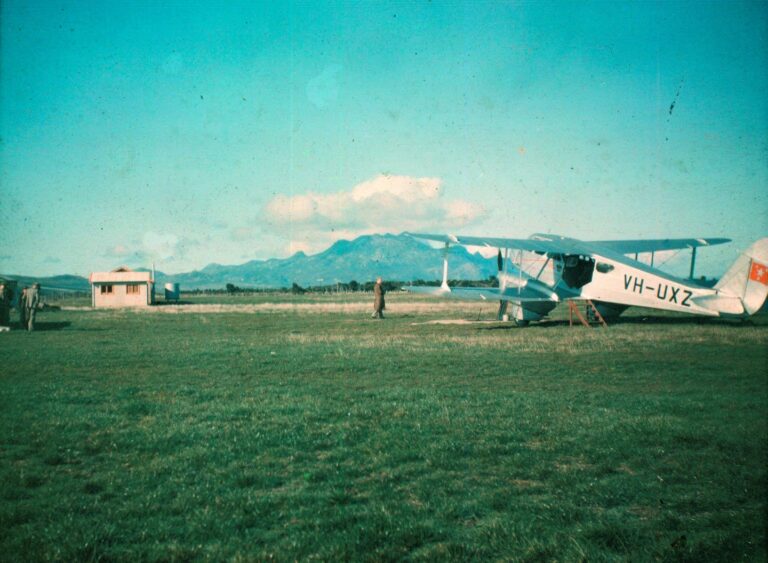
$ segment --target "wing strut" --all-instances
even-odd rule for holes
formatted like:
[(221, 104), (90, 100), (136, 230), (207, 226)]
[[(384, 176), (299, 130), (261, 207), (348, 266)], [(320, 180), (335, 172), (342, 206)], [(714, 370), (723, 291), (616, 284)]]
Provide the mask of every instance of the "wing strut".
[(441, 285), (441, 289), (450, 290), (448, 283), (448, 260), (449, 242), (445, 242), (443, 261), (443, 277)]
[(696, 257), (697, 247), (693, 246), (692, 251), (690, 269), (689, 279), (693, 280), (694, 276), (694, 272)]
[[(501, 249), (498, 249), (497, 260), (498, 271), (497, 275), (499, 283), (499, 292), (503, 295), (506, 288), (507, 276), (507, 269), (509, 254), (509, 249), (504, 248), (504, 256), (502, 257)], [(499, 321), (503, 321), (508, 309), (509, 302), (503, 299), (499, 301), (499, 308), (497, 314), (497, 318)]]

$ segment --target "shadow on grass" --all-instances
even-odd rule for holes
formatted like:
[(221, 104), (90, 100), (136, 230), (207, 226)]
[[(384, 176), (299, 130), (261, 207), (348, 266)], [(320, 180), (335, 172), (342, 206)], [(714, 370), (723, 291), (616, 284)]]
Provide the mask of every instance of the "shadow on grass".
[(712, 325), (732, 327), (738, 328), (743, 327), (756, 326), (750, 319), (726, 319), (710, 317), (675, 317), (653, 316), (638, 316), (636, 317), (630, 317), (614, 319), (607, 324), (614, 324), (618, 325), (623, 324), (647, 324), (670, 325)]
[[(765, 323), (755, 322), (751, 319), (728, 319), (704, 317), (677, 317), (655, 316), (637, 316), (635, 317), (618, 318), (607, 321), (608, 327), (624, 325), (658, 325), (662, 326), (683, 325), (705, 325), (735, 328), (749, 328), (765, 326)], [(477, 331), (513, 330), (531, 328), (552, 328), (569, 326), (569, 321), (565, 319), (535, 321), (526, 327), (520, 327), (511, 322), (491, 326), (477, 327)], [(585, 328), (578, 320), (574, 319), (573, 327)], [(599, 323), (593, 323), (591, 328), (602, 328)]]
[[(71, 326), (72, 323), (68, 321), (54, 322), (36, 321), (34, 327), (34, 331), (51, 331), (62, 330)], [(18, 330), (25, 330), (17, 323), (15, 327)]]

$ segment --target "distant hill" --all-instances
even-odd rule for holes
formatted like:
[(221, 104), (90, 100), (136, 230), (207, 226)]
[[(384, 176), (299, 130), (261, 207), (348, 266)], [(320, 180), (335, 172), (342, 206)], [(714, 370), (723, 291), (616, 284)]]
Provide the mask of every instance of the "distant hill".
[(44, 293), (47, 291), (78, 292), (90, 292), (90, 284), (87, 278), (73, 275), (62, 275), (47, 277), (38, 277), (7, 275), (0, 275), (1, 278), (17, 281), (19, 286), (30, 286), (36, 282), (40, 283)]
[[(374, 280), (378, 275), (387, 280), (407, 281), (418, 280), (439, 280), (442, 276), (442, 252), (405, 235), (365, 235), (351, 241), (339, 240), (323, 252), (312, 255), (299, 252), (286, 259), (253, 260), (239, 265), (209, 264), (200, 270), (171, 275), (156, 271), (156, 280), (159, 285), (169, 282), (179, 283), (182, 289), (222, 289), (229, 283), (245, 288), (272, 288), (289, 287), (294, 283), (304, 286), (330, 285), (339, 282), (357, 281), (361, 283)], [(457, 246), (450, 249), (450, 278), (455, 279), (484, 279), (496, 274), (495, 260), (469, 253), (464, 247)], [(29, 285), (37, 280), (45, 288), (66, 291), (90, 291), (88, 279), (79, 276), (67, 275), (40, 278), (7, 275), (2, 277), (18, 280), (20, 284)]]
[[(211, 264), (198, 271), (173, 275), (155, 274), (159, 283), (170, 281), (179, 283), (183, 289), (202, 288), (222, 288), (228, 283), (243, 287), (274, 288), (291, 286), (293, 282), (303, 286), (327, 285), (355, 280), (359, 282), (370, 281), (381, 275), (385, 280), (411, 281), (416, 279), (434, 280), (442, 278), (442, 252), (405, 235), (365, 235), (351, 241), (340, 240), (324, 251), (313, 255), (299, 252), (286, 259), (255, 260), (240, 265), (230, 266)], [(484, 279), (496, 274), (495, 260), (491, 260), (469, 253), (464, 247), (453, 247), (450, 252), (450, 278), (455, 279)]]

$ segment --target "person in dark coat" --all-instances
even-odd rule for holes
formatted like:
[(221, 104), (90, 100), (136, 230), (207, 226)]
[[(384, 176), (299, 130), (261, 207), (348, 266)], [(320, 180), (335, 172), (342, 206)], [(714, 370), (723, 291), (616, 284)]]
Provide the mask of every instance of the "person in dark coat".
[(385, 308), (385, 291), (382, 285), (382, 281), (381, 277), (378, 277), (374, 286), (374, 312), (371, 318), (376, 318), (383, 319), (383, 311)]
[(10, 312), (11, 298), (12, 294), (9, 286), (4, 280), (0, 280), (0, 327), (4, 327), (4, 330), (8, 330), (10, 323)]

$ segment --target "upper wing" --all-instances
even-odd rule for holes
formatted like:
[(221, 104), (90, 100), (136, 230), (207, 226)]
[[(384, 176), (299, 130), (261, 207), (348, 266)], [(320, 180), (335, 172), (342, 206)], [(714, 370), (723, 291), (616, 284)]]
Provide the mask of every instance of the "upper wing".
[(692, 238), (690, 239), (658, 239), (638, 240), (596, 241), (586, 242), (585, 244), (598, 246), (609, 249), (620, 254), (628, 254), (654, 252), (660, 251), (693, 248), (723, 244), (731, 241), (731, 239), (723, 238)]
[(658, 239), (613, 241), (582, 241), (556, 235), (546, 234), (536, 234), (527, 239), (499, 238), (408, 233), (411, 236), (418, 238), (451, 244), (505, 248), (554, 254), (580, 254), (585, 255), (600, 254), (607, 250), (617, 254), (629, 254), (711, 246), (730, 242), (730, 239), (722, 238)]
[(531, 238), (523, 239), (445, 235), (413, 233), (406, 233), (412, 237), (450, 244), (456, 244), (474, 246), (484, 246), (496, 248), (505, 248), (537, 252), (559, 254), (589, 254), (590, 252), (581, 241), (555, 235), (535, 235)]

